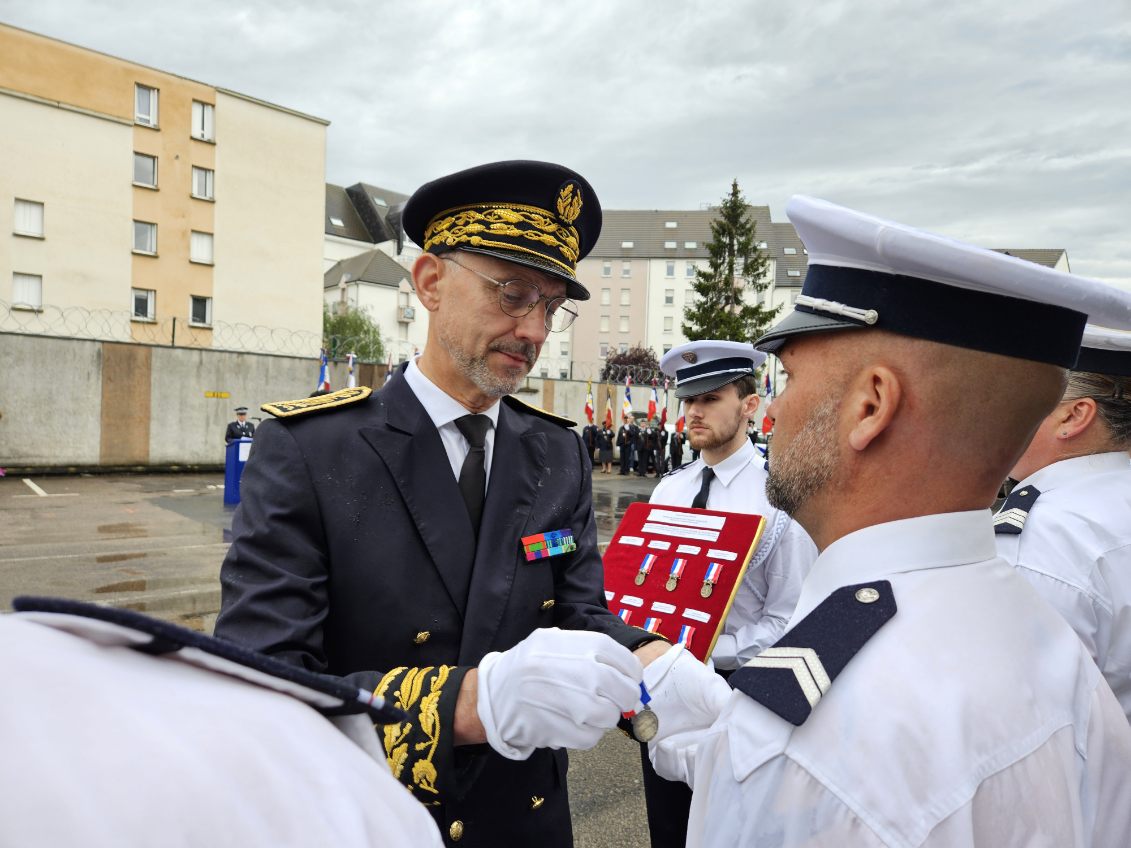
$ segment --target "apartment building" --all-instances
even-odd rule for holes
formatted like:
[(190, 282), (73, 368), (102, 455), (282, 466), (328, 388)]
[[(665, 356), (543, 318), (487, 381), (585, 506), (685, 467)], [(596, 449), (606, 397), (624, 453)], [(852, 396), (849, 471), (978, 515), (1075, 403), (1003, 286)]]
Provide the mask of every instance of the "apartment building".
[(269, 337), (275, 349), (264, 351), (316, 356), (320, 339), (326, 121), (222, 88), (0, 24), (0, 221), (0, 302), (0, 330), (166, 344), (258, 350)]

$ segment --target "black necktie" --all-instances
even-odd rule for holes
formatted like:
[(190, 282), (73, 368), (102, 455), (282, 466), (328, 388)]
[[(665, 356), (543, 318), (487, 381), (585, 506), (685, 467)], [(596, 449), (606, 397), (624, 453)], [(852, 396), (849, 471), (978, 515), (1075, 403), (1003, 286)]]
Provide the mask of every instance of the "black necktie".
[(470, 448), (461, 469), (458, 483), (474, 529), (477, 535), (482, 514), (485, 495), (486, 478), (485, 461), (485, 438), (492, 421), (486, 415), (467, 415), (455, 420), (456, 426), (467, 440)]
[(710, 485), (714, 477), (714, 473), (711, 467), (705, 466), (703, 472), (701, 486), (691, 505), (694, 508), (706, 508), (707, 499), (708, 500)]

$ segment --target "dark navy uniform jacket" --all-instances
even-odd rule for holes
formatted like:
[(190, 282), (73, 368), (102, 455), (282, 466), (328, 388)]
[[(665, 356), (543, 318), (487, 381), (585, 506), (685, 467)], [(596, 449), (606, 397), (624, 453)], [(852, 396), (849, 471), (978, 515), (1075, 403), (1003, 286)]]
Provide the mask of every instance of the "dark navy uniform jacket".
[[(528, 761), (508, 761), (485, 746), (452, 748), (452, 716), (462, 677), (489, 652), (510, 649), (539, 626), (602, 631), (630, 649), (651, 640), (650, 634), (623, 624), (604, 604), (602, 568), (591, 501), (591, 463), (576, 432), (508, 397), (501, 405), (478, 544), (439, 434), (400, 372), (368, 399), (262, 423), (241, 481), (241, 503), (233, 522), (234, 539), (221, 571), (223, 599), (215, 634), (318, 672), (339, 676), (382, 695), (411, 714), (410, 722), (380, 730), (393, 772), (433, 812), (449, 845), (456, 834), (464, 845), (572, 846), (564, 751), (538, 750)], [(520, 540), (527, 535), (572, 529), (577, 551), (528, 563)]]
[(255, 425), (247, 420), (241, 424), (239, 421), (228, 422), (225, 435), (225, 442), (229, 443), (234, 440), (244, 437), (253, 437), (255, 430)]

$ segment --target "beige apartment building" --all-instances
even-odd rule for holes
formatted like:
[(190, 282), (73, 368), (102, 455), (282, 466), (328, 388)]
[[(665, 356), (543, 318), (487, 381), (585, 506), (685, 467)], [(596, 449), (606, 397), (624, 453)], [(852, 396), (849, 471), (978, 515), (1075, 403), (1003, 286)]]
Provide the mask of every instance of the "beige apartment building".
[(0, 225), (0, 331), (317, 356), (321, 335), (323, 231), (326, 121), (225, 89), (0, 24)]

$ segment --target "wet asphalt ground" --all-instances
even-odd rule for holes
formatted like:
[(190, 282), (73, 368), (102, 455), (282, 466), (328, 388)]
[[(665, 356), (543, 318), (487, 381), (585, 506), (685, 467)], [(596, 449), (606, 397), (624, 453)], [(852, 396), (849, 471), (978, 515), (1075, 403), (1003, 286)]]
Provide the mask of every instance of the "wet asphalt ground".
[[(0, 477), (0, 610), (9, 610), (12, 597), (20, 595), (52, 595), (133, 609), (201, 631), (210, 632), (219, 608), (218, 569), (229, 544), (233, 508), (223, 506), (222, 473)], [(637, 745), (614, 730), (591, 752), (571, 752), (570, 791), (577, 848), (635, 848), (648, 845)], [(656, 484), (653, 479), (594, 474), (593, 498), (600, 543), (608, 543), (627, 504), (647, 498)]]

